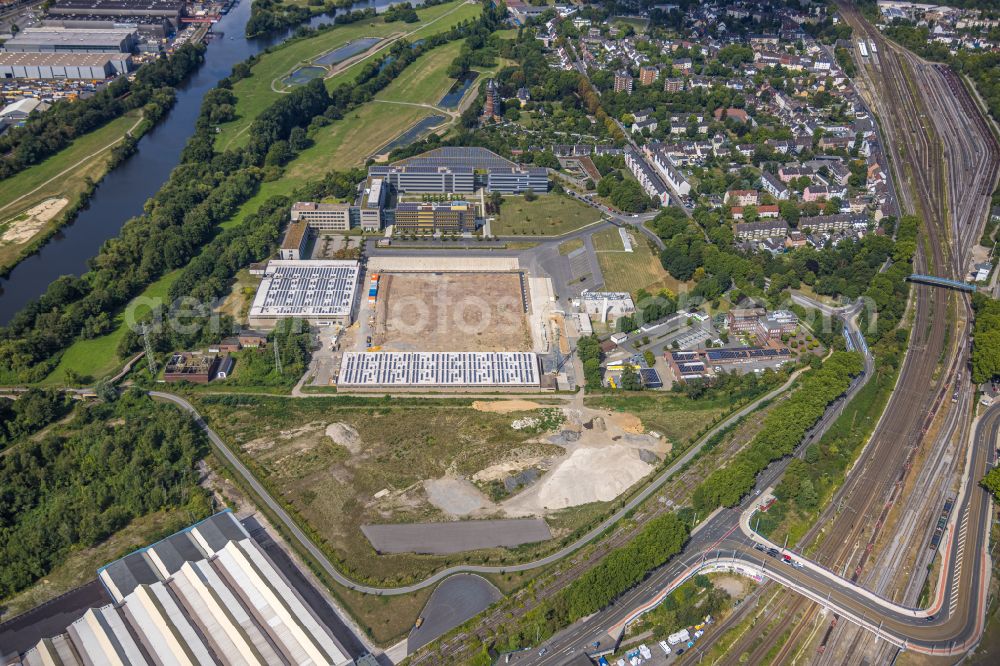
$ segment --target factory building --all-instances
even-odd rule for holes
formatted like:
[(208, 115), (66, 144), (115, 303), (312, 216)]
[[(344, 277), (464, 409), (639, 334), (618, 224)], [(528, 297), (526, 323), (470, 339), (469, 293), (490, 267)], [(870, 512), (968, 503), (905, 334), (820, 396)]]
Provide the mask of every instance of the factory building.
[(140, 36), (158, 40), (164, 39), (176, 32), (176, 26), (166, 19), (162, 17), (86, 15), (63, 14), (56, 17), (46, 17), (42, 23), (43, 27), (101, 29), (106, 30), (127, 28), (136, 30)]
[(112, 19), (119, 23), (129, 22), (130, 18), (135, 19), (156, 18), (168, 21), (175, 30), (179, 27), (185, 7), (185, 0), (55, 0), (48, 12), (49, 16), (57, 19), (61, 17)]
[(4, 43), (4, 50), (13, 53), (131, 53), (137, 48), (137, 31), (132, 28), (104, 29), (82, 28), (70, 28), (48, 26), (35, 28), (31, 27), (21, 30), (16, 36)]
[(481, 187), (491, 192), (495, 191), (509, 194), (522, 193), (530, 189), (536, 192), (548, 191), (548, 177), (545, 168), (523, 167), (484, 148), (472, 147), (444, 147), (386, 165), (369, 166), (369, 177), (383, 177), (397, 192), (440, 193), (470, 193)]
[(254, 327), (268, 329), (273, 328), (280, 319), (296, 318), (305, 320), (312, 325), (321, 326), (335, 324), (350, 324), (356, 289), (359, 277), (359, 262), (349, 260), (314, 260), (310, 261), (276, 260), (268, 263), (249, 312), (249, 324)]
[(453, 388), (476, 387), (535, 388), (540, 386), (539, 362), (536, 354), (529, 352), (346, 352), (343, 356), (337, 383), (339, 387), (359, 389), (398, 388), (427, 388), (440, 387)]
[(395, 209), (395, 230), (401, 232), (416, 232), (420, 233), (431, 232), (459, 233), (475, 230), (476, 224), (474, 208), (468, 201), (453, 201), (451, 202), (400, 202)]
[(40, 79), (81, 79), (102, 80), (128, 72), (132, 66), (131, 54), (122, 53), (19, 53), (0, 52), (0, 78), (5, 79), (19, 78)]
[(22, 656), (23, 666), (113, 664), (325, 664), (343, 666), (354, 662), (316, 611), (228, 509), (100, 569), (98, 578), (114, 600), (112, 604), (89, 610), (59, 635), (44, 639)]

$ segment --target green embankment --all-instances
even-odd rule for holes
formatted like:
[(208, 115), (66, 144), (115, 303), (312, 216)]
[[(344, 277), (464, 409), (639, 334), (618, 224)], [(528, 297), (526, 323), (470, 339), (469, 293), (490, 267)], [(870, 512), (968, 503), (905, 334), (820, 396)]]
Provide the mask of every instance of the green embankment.
[[(139, 119), (139, 112), (130, 112), (77, 139), (66, 148), (38, 164), (0, 182), (0, 238), (7, 234), (7, 239), (0, 241), (0, 269), (14, 265), (26, 247), (41, 234), (51, 231), (52, 227), (60, 223), (65, 208), (74, 205), (88, 189), (90, 182), (98, 182), (107, 173), (108, 159), (112, 145), (120, 141)], [(26, 211), (47, 200), (63, 198), (69, 200), (54, 217), (42, 223), (27, 219)], [(32, 225), (14, 239), (19, 224)]]
[(115, 327), (112, 332), (95, 338), (78, 340), (65, 351), (55, 369), (43, 380), (42, 385), (57, 385), (67, 383), (67, 372), (75, 373), (82, 381), (88, 378), (98, 379), (115, 371), (121, 364), (116, 352), (118, 345), (127, 332), (131, 313), (136, 317), (148, 312), (148, 306), (167, 298), (170, 287), (180, 274), (180, 268), (167, 274), (152, 284), (140, 295), (133, 300), (124, 312), (118, 314), (114, 321)]
[[(353, 79), (371, 57), (378, 57), (389, 42), (401, 37), (412, 42), (445, 31), (466, 20), (476, 18), (481, 12), (481, 6), (457, 1), (419, 10), (420, 24), (410, 24), (398, 22), (386, 24), (382, 18), (375, 18), (333, 28), (310, 38), (294, 41), (263, 56), (253, 67), (251, 76), (233, 84), (233, 91), (238, 98), (235, 120), (222, 124), (216, 138), (216, 149), (238, 148), (247, 141), (246, 131), (256, 117), (281, 94), (278, 90), (283, 87), (282, 80), (299, 66), (308, 65), (317, 58), (352, 41), (368, 37), (386, 38), (375, 53), (361, 59), (326, 80), (327, 87), (331, 89), (335, 86)], [(339, 65), (332, 65), (334, 72)]]

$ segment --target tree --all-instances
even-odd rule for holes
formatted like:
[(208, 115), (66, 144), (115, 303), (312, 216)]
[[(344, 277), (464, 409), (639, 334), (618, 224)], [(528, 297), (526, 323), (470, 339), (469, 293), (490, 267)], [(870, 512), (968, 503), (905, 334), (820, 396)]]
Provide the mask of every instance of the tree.
[(1000, 467), (995, 467), (980, 481), (980, 485), (992, 493), (995, 499), (1000, 501)]
[(618, 389), (629, 391), (641, 390), (642, 387), (640, 377), (630, 364), (625, 364), (620, 377)]
[(536, 200), (537, 196), (533, 189), (529, 188), (524, 193), (524, 199), (528, 202), (532, 202)]

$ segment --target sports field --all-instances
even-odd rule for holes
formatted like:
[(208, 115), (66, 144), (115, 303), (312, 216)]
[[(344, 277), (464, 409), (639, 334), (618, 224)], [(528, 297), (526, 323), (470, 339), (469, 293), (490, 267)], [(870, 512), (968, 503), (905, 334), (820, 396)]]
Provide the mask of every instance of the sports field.
[(529, 202), (519, 196), (505, 196), (498, 218), (493, 223), (491, 229), (492, 234), (498, 236), (523, 235), (534, 235), (555, 236), (562, 235), (599, 221), (602, 216), (600, 211), (570, 197), (551, 193), (538, 195), (537, 200)]
[(404, 38), (412, 42), (448, 30), (461, 22), (478, 16), (482, 12), (479, 3), (470, 4), (457, 0), (452, 2), (416, 11), (422, 20), (416, 24), (397, 22), (386, 24), (380, 17), (347, 25), (341, 25), (306, 39), (293, 41), (263, 56), (253, 68), (251, 76), (234, 84), (233, 91), (237, 95), (236, 120), (220, 125), (220, 131), (216, 138), (216, 149), (238, 148), (247, 141), (246, 131), (258, 114), (279, 97), (283, 79), (300, 66), (307, 65), (317, 58), (354, 40), (365, 38), (385, 38), (375, 53), (360, 57), (357, 61), (341, 70), (339, 65), (332, 66), (334, 74), (326, 79), (327, 87), (331, 89), (341, 83), (352, 81), (370, 57), (375, 57), (395, 39)]

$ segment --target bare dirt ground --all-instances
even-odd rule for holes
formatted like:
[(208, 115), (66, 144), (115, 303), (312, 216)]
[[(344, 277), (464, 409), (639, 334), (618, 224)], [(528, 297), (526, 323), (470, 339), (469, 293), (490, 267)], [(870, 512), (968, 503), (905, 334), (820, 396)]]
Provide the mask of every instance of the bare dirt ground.
[(424, 482), (424, 488), (430, 502), (435, 506), (453, 516), (468, 516), (492, 508), (492, 503), (473, 484), (463, 478), (453, 477), (444, 477), (439, 479), (428, 480)]
[(544, 406), (531, 401), (514, 399), (516, 400), (486, 401), (473, 401), (472, 408), (478, 411), (497, 413), (507, 413), (539, 409)]
[(382, 273), (376, 310), (373, 343), (384, 351), (524, 351), (532, 348), (519, 273)]
[(31, 208), (12, 219), (7, 221), (8, 227), (0, 238), (0, 244), (23, 244), (29, 241), (70, 202), (65, 198), (50, 198)]
[(599, 501), (611, 501), (653, 470), (654, 466), (641, 460), (636, 449), (623, 446), (610, 446), (597, 448), (578, 448), (573, 451), (536, 485), (506, 502), (503, 507), (509, 516), (537, 515), (552, 511)]

